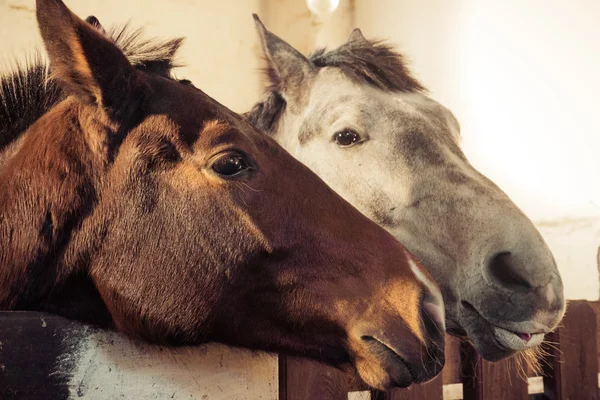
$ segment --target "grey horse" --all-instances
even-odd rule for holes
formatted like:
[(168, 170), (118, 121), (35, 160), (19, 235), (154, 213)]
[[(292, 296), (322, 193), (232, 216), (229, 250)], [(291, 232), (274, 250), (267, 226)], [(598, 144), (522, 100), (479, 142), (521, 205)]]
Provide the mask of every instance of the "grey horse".
[(256, 24), (267, 64), (268, 88), (264, 98), (246, 115), (251, 122), (278, 141), (286, 150), (313, 170), (329, 185), (366, 215), (384, 227), (405, 245), (429, 270), (440, 286), (445, 300), (447, 332), (468, 337), (486, 360), (498, 360), (519, 352), (537, 348), (546, 334), (556, 328), (564, 313), (565, 305), (562, 282), (552, 253), (534, 225), (500, 188), (471, 166), (460, 147), (460, 127), (452, 112), (428, 96), (426, 90), (410, 73), (402, 56), (385, 43), (365, 39), (358, 29), (353, 31), (347, 43), (331, 51), (320, 50), (307, 57), (266, 29), (255, 15)]

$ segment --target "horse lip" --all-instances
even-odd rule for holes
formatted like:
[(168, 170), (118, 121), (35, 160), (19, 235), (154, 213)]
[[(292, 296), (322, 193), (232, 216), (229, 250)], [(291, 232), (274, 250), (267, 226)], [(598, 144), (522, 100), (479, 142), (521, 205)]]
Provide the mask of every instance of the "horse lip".
[(400, 362), (407, 371), (410, 376), (410, 381), (407, 385), (394, 379), (394, 378), (391, 374), (389, 379), (393, 380), (396, 385), (400, 387), (405, 387), (409, 385), (413, 382), (415, 382), (415, 374), (409, 363), (397, 352), (390, 346), (381, 340), (375, 337), (368, 335), (364, 335), (360, 337), (363, 340), (369, 342), (380, 350), (382, 350), (386, 353), (391, 354), (394, 359)]
[(464, 308), (472, 312), (477, 314), (480, 318), (493, 328), (501, 329), (515, 334), (524, 333), (528, 333), (532, 335), (543, 334), (545, 335), (551, 331), (547, 326), (543, 326), (536, 322), (536, 329), (527, 330), (529, 329), (524, 330), (507, 325), (496, 323), (498, 322), (493, 322), (481, 314), (472, 304), (468, 302), (463, 300), (461, 302)]
[(512, 352), (521, 351), (535, 347), (543, 341), (544, 337), (548, 330), (525, 332), (531, 334), (531, 338), (526, 341), (521, 338), (518, 331), (513, 328), (507, 328), (491, 322), (486, 318), (471, 304), (465, 301), (462, 301), (464, 307), (474, 313), (489, 326), (495, 343), (498, 347), (504, 351)]
[(529, 340), (522, 339), (518, 333), (513, 331), (492, 325), (492, 330), (494, 334), (495, 338), (499, 345), (510, 351), (520, 351), (537, 346), (543, 341), (544, 335), (543, 333), (538, 333), (532, 334)]

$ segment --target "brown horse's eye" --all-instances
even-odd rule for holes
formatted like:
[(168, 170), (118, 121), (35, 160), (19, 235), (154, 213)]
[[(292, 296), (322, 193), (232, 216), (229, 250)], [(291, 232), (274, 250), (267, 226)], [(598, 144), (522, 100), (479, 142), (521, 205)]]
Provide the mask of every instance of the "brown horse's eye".
[(347, 129), (334, 133), (333, 139), (338, 146), (343, 147), (349, 147), (361, 142), (362, 142), (362, 138), (359, 134), (352, 130)]
[(230, 178), (235, 177), (245, 172), (253, 170), (252, 168), (246, 159), (242, 154), (235, 152), (230, 152), (221, 156), (212, 164), (212, 168), (214, 172), (225, 178)]

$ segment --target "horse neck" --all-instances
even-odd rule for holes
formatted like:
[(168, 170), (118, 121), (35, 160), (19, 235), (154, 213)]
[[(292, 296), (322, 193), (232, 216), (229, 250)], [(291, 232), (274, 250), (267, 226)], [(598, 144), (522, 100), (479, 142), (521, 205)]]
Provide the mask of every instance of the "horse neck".
[(68, 281), (77, 265), (77, 258), (68, 248), (85, 215), (90, 213), (96, 194), (95, 172), (103, 168), (92, 154), (89, 141), (81, 127), (81, 110), (68, 99), (59, 104), (30, 127), (24, 134), (19, 147), (4, 163), (0, 169), (0, 229), (0, 309), (41, 309), (40, 304), (57, 286)]

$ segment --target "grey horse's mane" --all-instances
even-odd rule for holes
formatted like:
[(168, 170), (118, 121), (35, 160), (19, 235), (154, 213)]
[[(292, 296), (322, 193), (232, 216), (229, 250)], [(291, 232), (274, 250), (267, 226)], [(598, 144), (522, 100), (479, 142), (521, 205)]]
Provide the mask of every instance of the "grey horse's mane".
[[(374, 41), (361, 38), (349, 42), (335, 49), (328, 51), (323, 48), (316, 51), (307, 58), (317, 68), (330, 67), (338, 68), (353, 81), (371, 86), (385, 91), (396, 92), (422, 92), (426, 89), (411, 75), (403, 55), (393, 49), (391, 45), (381, 41)], [(281, 86), (273, 69), (267, 64), (265, 71), (268, 83), (267, 92), (264, 99), (253, 107), (245, 116), (253, 125), (267, 133), (273, 133), (276, 124), (287, 104), (279, 91)]]

